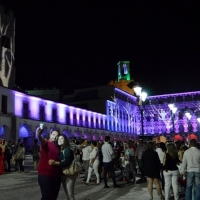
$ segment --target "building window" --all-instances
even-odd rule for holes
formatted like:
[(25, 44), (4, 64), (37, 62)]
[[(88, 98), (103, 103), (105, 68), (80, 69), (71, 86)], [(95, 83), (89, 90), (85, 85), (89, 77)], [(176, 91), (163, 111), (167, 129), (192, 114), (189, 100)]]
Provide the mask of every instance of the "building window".
[(94, 120), (92, 116), (91, 119), (91, 127), (94, 128)]
[(79, 118), (79, 125), (82, 126), (83, 126), (83, 117), (80, 113)]
[(88, 116), (86, 116), (85, 119), (85, 126), (88, 127)]
[(67, 110), (66, 115), (66, 124), (69, 125), (70, 125), (70, 114)]
[(53, 108), (55, 109), (52, 109), (52, 121), (55, 123), (57, 123), (57, 109)]
[(73, 115), (73, 125), (77, 125), (77, 117), (75, 112)]
[(1, 111), (3, 114), (7, 114), (7, 96), (3, 95), (2, 96), (2, 100), (1, 107)]
[(23, 116), (22, 117), (26, 119), (30, 118), (29, 117), (29, 106), (28, 102), (23, 102)]
[(39, 111), (39, 117), (41, 121), (45, 121), (45, 113), (44, 106), (40, 106)]

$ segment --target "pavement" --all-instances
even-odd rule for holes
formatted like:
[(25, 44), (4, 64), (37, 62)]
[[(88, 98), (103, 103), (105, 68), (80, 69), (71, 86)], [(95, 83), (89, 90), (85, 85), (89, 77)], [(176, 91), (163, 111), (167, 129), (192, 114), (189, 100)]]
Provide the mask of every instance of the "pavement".
[[(105, 189), (102, 181), (100, 185), (95, 186), (94, 181), (92, 181), (89, 186), (84, 184), (83, 179), (84, 174), (81, 174), (81, 178), (77, 179), (75, 187), (75, 199), (78, 200), (121, 200), (134, 200), (132, 199), (143, 200), (150, 199), (147, 187), (147, 183), (137, 184), (127, 184), (126, 182), (118, 181), (116, 182), (122, 187), (118, 188), (112, 188), (112, 181), (110, 177), (107, 184), (111, 187)], [(9, 200), (13, 199), (18, 200), (37, 200), (41, 199), (41, 195), (37, 180), (37, 172), (33, 168), (32, 159), (26, 157), (25, 164), (25, 173), (20, 173), (11, 171), (11, 173), (6, 173), (0, 176), (0, 200)], [(59, 193), (58, 200), (66, 199), (66, 196), (62, 187), (62, 185)], [(156, 190), (154, 188), (153, 192), (154, 200), (158, 200), (160, 199), (157, 194)], [(116, 180), (119, 175), (120, 171), (116, 171)], [(183, 200), (184, 194), (180, 194), (180, 200)], [(95, 175), (93, 175), (91, 179), (95, 180)]]

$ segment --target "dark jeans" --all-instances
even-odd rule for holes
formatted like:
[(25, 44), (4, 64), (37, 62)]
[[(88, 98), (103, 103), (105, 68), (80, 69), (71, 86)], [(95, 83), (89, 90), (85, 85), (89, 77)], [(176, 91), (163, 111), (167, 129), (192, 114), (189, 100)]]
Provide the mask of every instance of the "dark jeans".
[(138, 166), (141, 174), (141, 178), (145, 177), (144, 176), (144, 173), (142, 164), (142, 160), (140, 159), (138, 159)]
[(61, 179), (60, 175), (59, 177), (52, 177), (48, 176), (38, 175), (38, 181), (41, 191), (42, 196), (41, 200), (55, 200), (57, 199), (60, 188), (61, 183)]
[(85, 176), (84, 180), (86, 181), (88, 176), (89, 162), (91, 160), (83, 160), (83, 165), (85, 172)]
[(134, 163), (131, 161), (128, 162), (130, 163), (126, 165), (126, 176), (127, 180), (129, 180), (130, 172), (131, 172), (133, 180), (134, 179), (135, 179), (134, 167)]
[(24, 172), (23, 159), (20, 159), (18, 160), (19, 164), (19, 170), (20, 172)]
[(6, 159), (8, 166), (8, 172), (10, 172), (11, 164), (10, 164), (12, 157), (12, 155), (8, 155), (7, 154)]
[(165, 182), (164, 179), (163, 169), (161, 168), (160, 172), (161, 178), (161, 182), (162, 190), (164, 191)]
[(15, 171), (18, 171), (19, 169), (19, 163), (17, 159), (15, 162)]
[(194, 187), (195, 192), (194, 193), (194, 200), (199, 200), (200, 198), (200, 172), (187, 172), (186, 188), (185, 200), (191, 200), (192, 198), (192, 188)]
[(114, 185), (116, 185), (115, 175), (114, 164), (112, 161), (111, 162), (105, 163), (106, 162), (103, 163), (104, 167), (104, 183), (106, 187), (107, 183), (107, 174), (108, 172), (111, 173), (112, 180)]

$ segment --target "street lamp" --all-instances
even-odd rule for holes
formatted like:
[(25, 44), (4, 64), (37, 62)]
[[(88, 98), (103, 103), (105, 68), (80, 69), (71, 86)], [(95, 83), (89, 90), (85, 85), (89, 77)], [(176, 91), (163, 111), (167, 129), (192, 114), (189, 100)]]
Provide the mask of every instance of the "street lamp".
[(197, 120), (200, 124), (200, 113), (198, 112), (197, 116)]
[(191, 111), (186, 111), (185, 114), (188, 119), (188, 132), (193, 131), (191, 129), (193, 128), (190, 126), (192, 126), (190, 122), (190, 120), (192, 116), (190, 112)]
[(174, 106), (174, 104), (168, 104), (169, 109), (170, 108), (172, 120), (173, 130), (173, 132), (175, 132), (174, 129), (174, 116), (177, 110), (177, 107)]
[(141, 134), (143, 137), (144, 133), (144, 128), (143, 124), (144, 116), (144, 110), (143, 103), (146, 99), (147, 98), (147, 94), (146, 92), (142, 92), (142, 86), (141, 88), (138, 84), (133, 88), (135, 93), (139, 100), (139, 103), (138, 103), (140, 111), (141, 117), (141, 122), (142, 134)]

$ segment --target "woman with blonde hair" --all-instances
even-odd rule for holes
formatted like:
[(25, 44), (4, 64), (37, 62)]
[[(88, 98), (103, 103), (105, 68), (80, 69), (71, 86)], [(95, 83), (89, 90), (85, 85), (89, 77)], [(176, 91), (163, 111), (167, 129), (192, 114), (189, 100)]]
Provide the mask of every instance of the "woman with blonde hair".
[(165, 200), (169, 200), (170, 198), (170, 190), (171, 186), (172, 186), (174, 194), (174, 199), (177, 200), (179, 199), (178, 183), (179, 171), (177, 166), (180, 162), (177, 149), (174, 143), (168, 143), (167, 146), (167, 151), (164, 157), (163, 164), (164, 173), (165, 185)]

